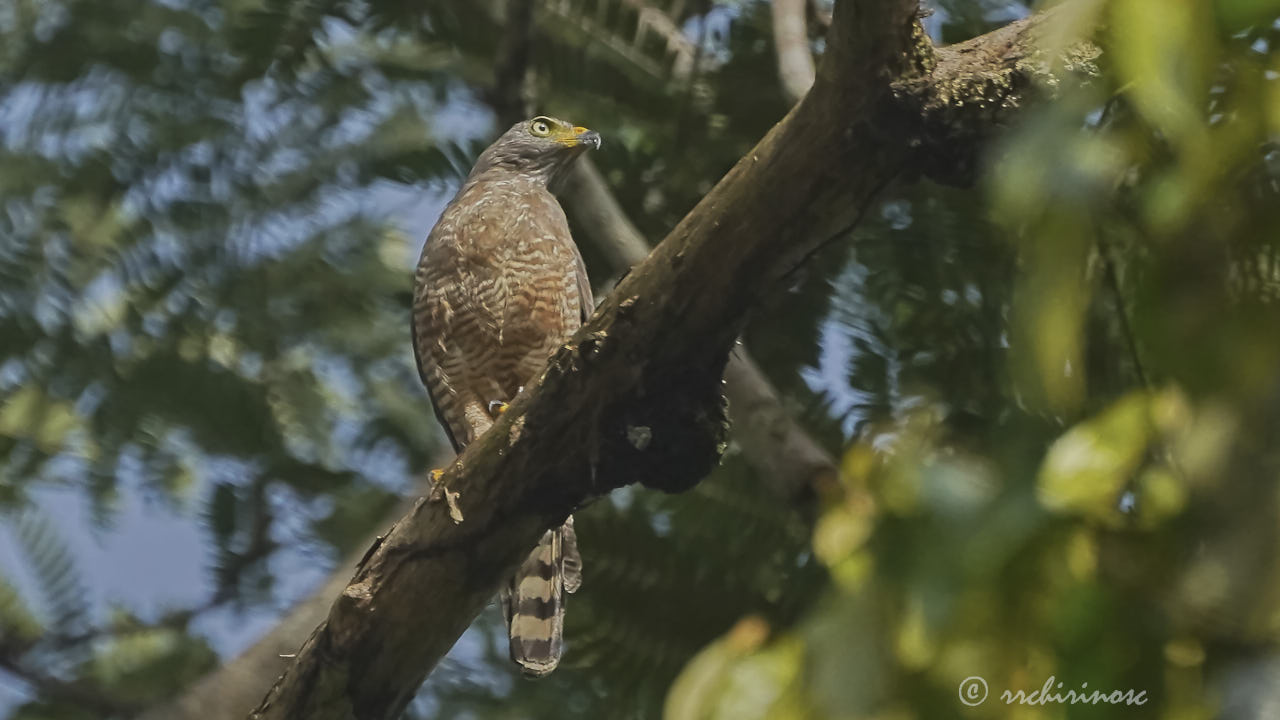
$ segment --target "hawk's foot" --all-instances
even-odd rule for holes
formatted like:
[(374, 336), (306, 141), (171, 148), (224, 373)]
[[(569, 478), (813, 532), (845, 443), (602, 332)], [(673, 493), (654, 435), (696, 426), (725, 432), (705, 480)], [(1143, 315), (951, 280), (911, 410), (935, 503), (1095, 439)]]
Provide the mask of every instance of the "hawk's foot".
[(428, 472), (427, 476), (430, 483), (429, 491), (427, 496), (428, 502), (438, 502), (444, 498), (445, 487), (442, 481), (445, 471), (442, 469), (433, 469)]
[(428, 472), (428, 478), (431, 483), (427, 497), (427, 502), (436, 503), (444, 500), (447, 504), (450, 517), (455, 524), (460, 524), (464, 519), (458, 501), (460, 494), (447, 488), (443, 482), (444, 469), (434, 469)]
[[(488, 411), (491, 416), (495, 418), (506, 412), (509, 406), (509, 403), (502, 401), (494, 400), (489, 402), (488, 407)], [(524, 386), (519, 386), (516, 391), (516, 395), (519, 395), (524, 390)]]

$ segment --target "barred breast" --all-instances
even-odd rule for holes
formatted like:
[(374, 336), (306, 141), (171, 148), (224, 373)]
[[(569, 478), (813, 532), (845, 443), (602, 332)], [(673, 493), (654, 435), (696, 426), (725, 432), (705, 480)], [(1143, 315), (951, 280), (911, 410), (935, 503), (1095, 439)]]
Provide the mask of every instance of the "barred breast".
[(416, 272), (413, 312), (414, 345), (420, 372), (440, 418), (459, 451), (492, 423), (486, 412), (490, 402), (508, 402), (540, 373), (551, 353), (579, 327), (585, 301), (581, 293), (581, 259), (558, 201), (544, 188), (514, 179), (480, 182), (464, 188), (446, 210), (426, 241)]

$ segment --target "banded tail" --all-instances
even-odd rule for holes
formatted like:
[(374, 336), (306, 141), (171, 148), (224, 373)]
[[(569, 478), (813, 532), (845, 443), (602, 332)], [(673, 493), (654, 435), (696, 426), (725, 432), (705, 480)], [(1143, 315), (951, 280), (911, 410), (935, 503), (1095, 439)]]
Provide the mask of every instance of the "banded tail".
[(575, 593), (581, 584), (581, 561), (578, 551), (572, 516), (562, 526), (547, 531), (502, 592), (502, 601), (509, 632), (511, 657), (527, 676), (538, 677), (548, 674), (556, 668), (562, 654), (564, 607), (564, 593)]

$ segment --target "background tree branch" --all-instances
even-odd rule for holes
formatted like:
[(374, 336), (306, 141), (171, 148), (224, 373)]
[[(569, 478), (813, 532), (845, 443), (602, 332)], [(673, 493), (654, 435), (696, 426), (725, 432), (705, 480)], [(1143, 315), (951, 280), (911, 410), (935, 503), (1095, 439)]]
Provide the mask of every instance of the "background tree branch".
[(774, 43), (779, 76), (784, 91), (793, 104), (805, 95), (815, 79), (815, 68), (809, 43), (806, 19), (807, 0), (774, 0), (771, 4)]

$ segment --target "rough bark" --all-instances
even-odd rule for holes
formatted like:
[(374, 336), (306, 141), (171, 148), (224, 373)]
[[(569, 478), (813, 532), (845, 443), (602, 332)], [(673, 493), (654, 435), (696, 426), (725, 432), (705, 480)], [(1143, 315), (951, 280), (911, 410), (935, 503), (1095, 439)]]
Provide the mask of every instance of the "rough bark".
[[(834, 459), (798, 425), (767, 378), (744, 347), (740, 345), (729, 356), (724, 375), (724, 395), (728, 398), (734, 438), (747, 462), (780, 497), (792, 501), (794, 506), (805, 512), (812, 507), (810, 502), (836, 481), (838, 472)], [(652, 248), (623, 211), (594, 164), (585, 157), (565, 183), (564, 204), (575, 225), (591, 237), (617, 272), (623, 272), (643, 262)]]
[[(981, 144), (1032, 87), (1031, 78), (1052, 72), (1035, 66), (1025, 45), (1038, 20), (1025, 21), (950, 53), (936, 54), (915, 23), (915, 0), (844, 0), (835, 7), (827, 53), (813, 88), (606, 299), (590, 322), (553, 357), (546, 373), (448, 471), (443, 483), (455, 494), (465, 520), (455, 525), (444, 502), (420, 501), (367, 556), (320, 624), (251, 718), (392, 718), (398, 715), (435, 663), (446, 653), (542, 531), (591, 499), (631, 481), (670, 491), (686, 489), (710, 470), (724, 446), (725, 428), (719, 378), (748, 308), (777, 285), (824, 240), (849, 229), (883, 186), (909, 167), (947, 177), (938, 138)], [(943, 154), (961, 161), (979, 154), (968, 148)], [(969, 102), (969, 91), (981, 92), (982, 102)]]
[(1065, 38), (1051, 38), (1054, 18), (1070, 8), (1066, 2), (968, 41), (941, 48), (930, 48), (927, 38), (919, 39), (920, 55), (928, 73), (899, 81), (895, 86), (901, 101), (899, 120), (917, 150), (912, 161), (915, 170), (945, 184), (972, 185), (980, 169), (980, 161), (991, 140), (1005, 130), (1021, 108), (1033, 100), (1052, 95), (1061, 83), (1097, 74), (1100, 49), (1090, 42), (1073, 41), (1060, 45)]

